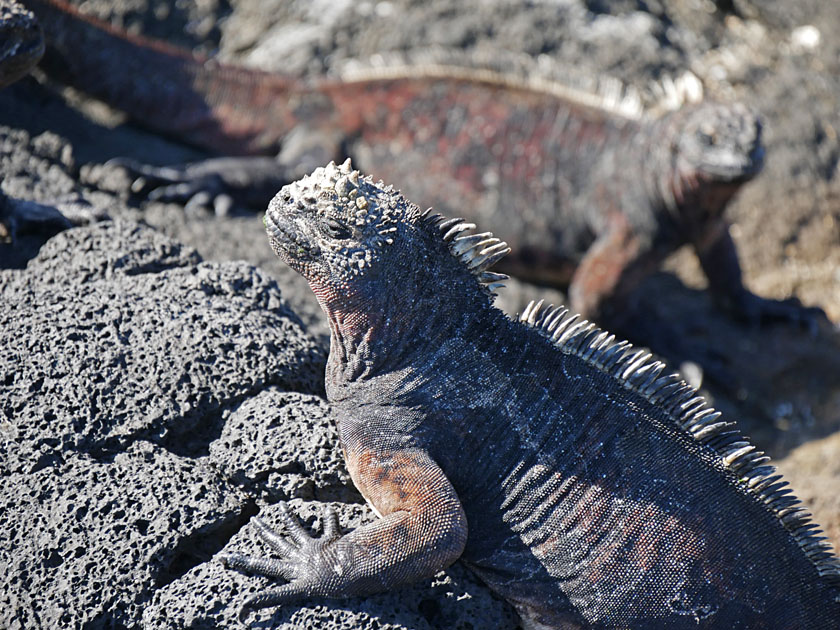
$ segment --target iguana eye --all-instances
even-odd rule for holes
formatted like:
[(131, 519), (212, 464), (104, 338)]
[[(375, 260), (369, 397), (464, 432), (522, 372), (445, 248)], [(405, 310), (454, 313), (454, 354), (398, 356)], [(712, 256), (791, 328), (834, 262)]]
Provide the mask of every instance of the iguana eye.
[(715, 145), (717, 142), (717, 136), (716, 131), (712, 128), (708, 126), (705, 126), (698, 130), (698, 136), (701, 142), (706, 145), (709, 146)]
[(325, 230), (330, 237), (337, 239), (349, 239), (352, 235), (351, 231), (339, 221), (329, 216), (325, 221)]

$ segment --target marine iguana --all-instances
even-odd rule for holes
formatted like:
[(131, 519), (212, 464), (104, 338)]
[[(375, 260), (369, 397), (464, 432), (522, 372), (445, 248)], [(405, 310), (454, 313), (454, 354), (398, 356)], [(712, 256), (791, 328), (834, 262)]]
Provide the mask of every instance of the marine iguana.
[(37, 63), (44, 53), (45, 45), (43, 34), (40, 25), (33, 14), (14, 0), (0, 0), (0, 89), (16, 81), (29, 72)]
[(424, 212), (393, 189), (351, 170), (349, 160), (339, 167), (332, 164), (282, 189), (271, 202), (264, 222), (275, 253), (306, 278), (327, 316), (332, 336), (325, 382), (351, 478), (382, 519), (340, 536), (334, 516), (328, 517), (322, 538), (311, 539), (284, 508), (288, 539), (255, 518), (256, 530), (280, 558), (253, 558), (233, 553), (220, 556), (227, 567), (285, 579), (287, 583), (245, 601), (241, 614), (311, 596), (339, 597), (374, 593), (429, 576), (460, 559), (536, 628), (667, 628), (786, 629), (839, 627), (840, 619), (840, 564), (806, 513), (764, 456), (677, 376), (663, 374), (664, 365), (563, 309), (532, 305), (514, 322), (492, 305), (492, 293), (504, 276), (488, 271), (510, 248), (489, 233), (472, 233), (473, 224)]
[(591, 81), (572, 72), (526, 74), (477, 67), (464, 56), (354, 71), (340, 78), (306, 81), (203, 59), (164, 43), (129, 35), (87, 17), (61, 0), (26, 0), (45, 26), (53, 73), (123, 110), (142, 124), (195, 145), (231, 155), (280, 150), (277, 161), (267, 157), (231, 158), (180, 167), (153, 168), (124, 161), (124, 165), (158, 186), (151, 195), (160, 199), (217, 199), (219, 206), (230, 206), (230, 193), (248, 194), (251, 204), (270, 197), (282, 184), (332, 158), (352, 156), (363, 169), (400, 186), (412, 198), (443, 211), (457, 211), (492, 230), (505, 231), (514, 253), (503, 262), (504, 270), (530, 281), (568, 285), (570, 307), (590, 318), (623, 328), (630, 292), (670, 253), (687, 242), (695, 248), (715, 297), (737, 315), (750, 320), (781, 319), (810, 323), (825, 316), (819, 308), (804, 309), (796, 300), (779, 301), (760, 298), (744, 288), (736, 251), (722, 212), (730, 199), (762, 166), (761, 122), (746, 106), (699, 102), (665, 112), (647, 110), (613, 81)]

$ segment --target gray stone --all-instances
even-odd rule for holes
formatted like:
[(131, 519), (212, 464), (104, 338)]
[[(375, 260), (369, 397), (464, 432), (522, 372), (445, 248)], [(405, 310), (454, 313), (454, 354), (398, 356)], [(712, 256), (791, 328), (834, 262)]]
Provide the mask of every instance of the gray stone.
[(37, 257), (30, 262), (27, 275), (8, 273), (7, 278), (25, 278), (24, 284), (64, 286), (79, 283), (94, 283), (99, 280), (111, 280), (118, 276), (135, 276), (159, 273), (167, 270), (197, 266), (203, 261), (196, 251), (145, 226), (124, 221), (113, 223), (104, 223), (90, 229), (70, 230), (48, 241), (41, 249)]
[(202, 461), (178, 457), (150, 443), (137, 442), (112, 459), (96, 459), (83, 454), (69, 454), (63, 462), (22, 473), (5, 474), (0, 489), (0, 627), (9, 630), (32, 630), (38, 628), (112, 628), (131, 627), (155, 588), (172, 580), (199, 560), (213, 554), (239, 524), (238, 517), (245, 496), (218, 479)]
[(1, 327), (6, 335), (0, 368), (3, 378), (0, 438), (5, 449), (0, 468), (4, 474), (32, 470), (59, 460), (71, 451), (110, 452), (140, 437), (154, 438), (180, 454), (201, 453), (220, 430), (220, 412), (271, 384), (289, 389), (316, 393), (322, 389), (322, 355), (295, 315), (288, 310), (275, 283), (246, 263), (200, 263), (196, 254), (145, 227), (126, 222), (110, 222), (66, 231), (52, 239), (25, 271), (0, 271)]
[(283, 391), (273, 386), (246, 400), (227, 417), (220, 437), (209, 445), (210, 461), (229, 480), (260, 494), (265, 501), (272, 502), (294, 498), (327, 500), (360, 501), (361, 497), (354, 489), (345, 468), (336, 427), (329, 413), (329, 405), (322, 399), (315, 396)]
[[(269, 385), (312, 393), (322, 391), (323, 355), (285, 303), (275, 282), (245, 262), (204, 263), (196, 252), (143, 225), (121, 220), (68, 230), (49, 240), (23, 270), (0, 270), (0, 324), (5, 334), (0, 363), (0, 472), (5, 477), (0, 496), (0, 628), (136, 627), (142, 606), (155, 591), (216, 552), (241, 525), (240, 519), (254, 510), (252, 501), (208, 464), (207, 445), (220, 434), (225, 414)], [(321, 399), (299, 395), (288, 400), (309, 399), (325, 423)]]

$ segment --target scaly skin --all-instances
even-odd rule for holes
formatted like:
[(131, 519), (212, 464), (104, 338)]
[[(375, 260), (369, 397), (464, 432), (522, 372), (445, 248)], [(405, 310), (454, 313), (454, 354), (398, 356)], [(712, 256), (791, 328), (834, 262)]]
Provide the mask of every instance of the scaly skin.
[(43, 54), (45, 49), (43, 34), (39, 24), (32, 13), (13, 0), (0, 0), (0, 89), (15, 82), (29, 72), (37, 63)]
[[(233, 155), (280, 149), (276, 171), (263, 156), (160, 169), (123, 162), (156, 186), (157, 199), (191, 198), (205, 202), (215, 196), (217, 210), (224, 211), (237, 195), (251, 202), (317, 164), (349, 154), (366, 171), (392, 182), (412, 198), (448, 213), (462, 212), (466, 218), (506, 235), (514, 252), (502, 267), (528, 281), (567, 286), (572, 309), (628, 334), (642, 332), (628, 298), (636, 286), (672, 252), (686, 243), (695, 247), (715, 299), (737, 316), (751, 321), (788, 320), (814, 328), (823, 311), (803, 308), (798, 302), (761, 299), (744, 288), (736, 250), (722, 212), (735, 193), (762, 168), (761, 122), (745, 106), (701, 102), (658, 116), (630, 115), (563, 87), (462, 67), (411, 67), (345, 80), (302, 81), (196, 58), (181, 49), (122, 33), (89, 19), (59, 0), (28, 0), (43, 24), (52, 50), (52, 72), (124, 110), (140, 123), (193, 144)], [(672, 343), (644, 337), (642, 341), (666, 356), (704, 361)]]
[(281, 578), (288, 582), (246, 602), (242, 612), (313, 596), (340, 597), (373, 593), (432, 575), (460, 558), (494, 590), (516, 607), (526, 622), (547, 628), (780, 629), (837, 627), (840, 616), (840, 566), (762, 455), (707, 406), (695, 391), (632, 348), (556, 309), (529, 308), (518, 323), (493, 308), (490, 289), (501, 277), (486, 270), (509, 250), (490, 234), (470, 235), (469, 225), (423, 212), (400, 194), (351, 170), (349, 161), (339, 168), (332, 164), (281, 190), (269, 206), (265, 223), (274, 252), (307, 279), (330, 322), (331, 345), (325, 381), (352, 480), (382, 518), (340, 537), (332, 516), (322, 539), (310, 539), (285, 510), (286, 539), (256, 519), (256, 529), (281, 559), (259, 559), (231, 553), (221, 557), (226, 566)]

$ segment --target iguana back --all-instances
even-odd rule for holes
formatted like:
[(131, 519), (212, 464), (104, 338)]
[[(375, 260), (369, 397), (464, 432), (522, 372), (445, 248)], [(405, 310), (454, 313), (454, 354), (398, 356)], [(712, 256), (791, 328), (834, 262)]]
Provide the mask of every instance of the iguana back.
[[(567, 619), (591, 628), (778, 628), (827, 627), (840, 622), (836, 578), (827, 581), (793, 534), (800, 524), (790, 517), (788, 526), (778, 517), (797, 502), (789, 495), (773, 496), (780, 486), (760, 482), (773, 478), (770, 470), (754, 469), (767, 461), (728, 425), (709, 428), (718, 420), (692, 390), (672, 377), (646, 388), (655, 378), (648, 360), (633, 365), (634, 352), (616, 349), (595, 329), (576, 333), (556, 349), (537, 331), (507, 320), (496, 311), (475, 312), (474, 325), (426, 353), (409, 388), (393, 387), (390, 373), (372, 388), (362, 387), (364, 405), (372, 404), (370, 391), (385, 393), (374, 400), (388, 410), (399, 399), (399, 408), (382, 424), (400, 433), (403, 409), (426, 409), (421, 425), (408, 431), (442, 468), (464, 506), (470, 534), (461, 559), (525, 616), (557, 628)], [(746, 490), (750, 482), (767, 488), (762, 493)], [(557, 327), (568, 331), (568, 315)], [(356, 398), (356, 390), (350, 385), (346, 395)], [(379, 448), (369, 432), (372, 450)]]
[[(551, 310), (536, 316), (534, 327), (507, 319), (500, 311), (473, 300), (457, 315), (450, 310), (455, 300), (448, 294), (436, 308), (462, 325), (456, 331), (421, 301), (414, 311), (426, 321), (403, 332), (425, 341), (423, 348), (380, 347), (388, 357), (370, 375), (330, 386), (345, 444), (359, 444), (346, 455), (351, 462), (370, 452), (392, 452), (402, 442), (427, 451), (454, 487), (469, 523), (469, 536), (461, 559), (500, 595), (515, 605), (523, 617), (551, 627), (622, 628), (678, 628), (779, 629), (838, 627), (840, 611), (837, 566), (810, 533), (815, 529), (763, 456), (676, 376), (661, 376), (662, 367), (589, 325), (574, 332), (574, 318)], [(562, 336), (559, 344), (545, 338), (549, 331)], [(447, 274), (431, 274), (444, 284)]]

